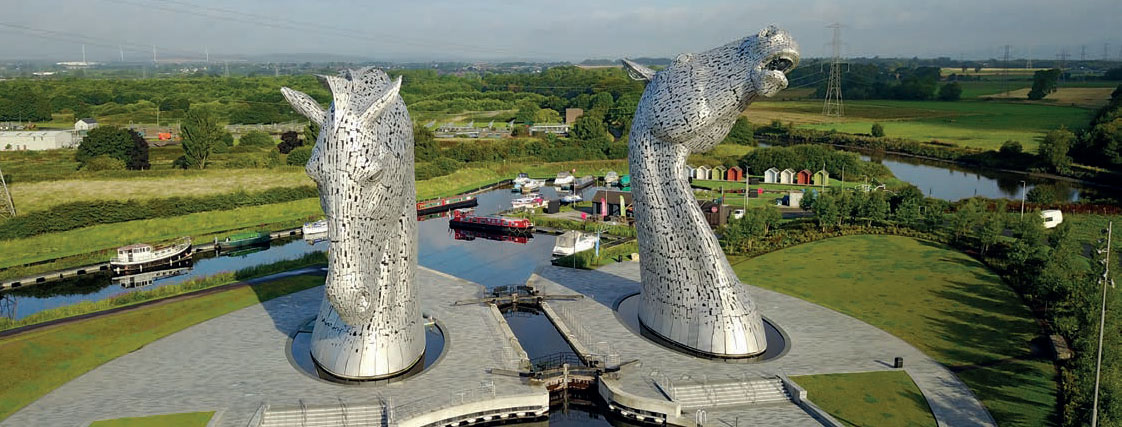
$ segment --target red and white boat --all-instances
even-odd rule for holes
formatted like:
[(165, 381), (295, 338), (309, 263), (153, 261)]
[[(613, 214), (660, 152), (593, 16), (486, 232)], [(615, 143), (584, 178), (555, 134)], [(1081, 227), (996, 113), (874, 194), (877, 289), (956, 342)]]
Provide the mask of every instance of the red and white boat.
[(487, 231), (515, 235), (528, 235), (532, 234), (534, 226), (529, 219), (519, 218), (512, 218), (497, 216), (477, 216), (466, 213), (462, 211), (454, 211), (452, 217), (449, 222), (450, 227), (457, 229), (462, 229)]

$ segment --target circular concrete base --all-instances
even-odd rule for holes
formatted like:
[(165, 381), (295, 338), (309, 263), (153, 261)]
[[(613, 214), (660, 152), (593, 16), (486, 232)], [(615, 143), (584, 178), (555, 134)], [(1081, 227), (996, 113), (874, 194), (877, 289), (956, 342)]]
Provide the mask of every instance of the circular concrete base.
[(639, 294), (635, 293), (624, 297), (616, 302), (614, 309), (617, 319), (633, 333), (661, 346), (684, 354), (703, 359), (723, 360), (732, 363), (753, 363), (773, 360), (787, 353), (790, 347), (790, 341), (787, 335), (778, 327), (764, 316), (763, 322), (767, 347), (763, 353), (750, 356), (729, 356), (702, 352), (685, 346), (670, 340), (651, 330), (641, 323), (638, 314)]
[(353, 385), (369, 385), (402, 381), (419, 374), (432, 366), (440, 359), (444, 352), (446, 338), (443, 330), (436, 322), (425, 327), (426, 344), (425, 351), (421, 358), (411, 367), (401, 372), (380, 378), (359, 380), (340, 377), (333, 375), (320, 367), (311, 355), (311, 343), (312, 329), (316, 318), (309, 319), (294, 333), (288, 339), (286, 349), (289, 362), (300, 372), (319, 380), (336, 384)]

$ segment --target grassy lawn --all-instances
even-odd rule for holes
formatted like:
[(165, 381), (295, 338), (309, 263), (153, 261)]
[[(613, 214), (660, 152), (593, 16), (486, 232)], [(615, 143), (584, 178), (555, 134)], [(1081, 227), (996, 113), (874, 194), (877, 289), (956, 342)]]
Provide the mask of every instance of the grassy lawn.
[(979, 397), (999, 423), (1005, 425), (1043, 425), (1051, 422), (1056, 402), (1056, 371), (1050, 362), (1032, 359), (1028, 343), (1039, 333), (1028, 309), (999, 277), (968, 256), (939, 244), (893, 236), (850, 236), (821, 241), (786, 249), (750, 259), (733, 258), (735, 271), (745, 282), (811, 301), (865, 321), (903, 339), (953, 370)]
[(813, 402), (836, 419), (850, 426), (935, 426), (936, 422), (928, 404), (922, 393), (906, 372), (902, 370), (875, 372), (814, 375), (791, 377), (794, 381), (807, 390), (807, 397)]
[[(23, 264), (41, 260), (78, 255), (138, 242), (154, 242), (170, 240), (190, 234), (197, 241), (209, 240), (215, 232), (224, 235), (226, 231), (256, 226), (260, 224), (274, 224), (288, 222), (290, 226), (300, 226), (307, 217), (322, 215), (318, 199), (305, 199), (291, 202), (241, 208), (227, 211), (210, 211), (168, 218), (160, 218), (99, 225), (63, 232), (45, 234), (27, 238), (0, 241), (0, 268)], [(106, 253), (101, 262), (109, 259)]]
[(137, 200), (183, 196), (199, 196), (230, 193), (238, 190), (257, 191), (280, 187), (310, 186), (314, 184), (301, 167), (287, 167), (275, 169), (211, 169), (181, 176), (163, 176), (108, 179), (87, 179), (46, 181), (12, 184), (10, 188), (14, 202), (20, 214), (46, 209), (59, 204), (76, 201), (101, 200)]
[(751, 122), (765, 124), (775, 119), (813, 129), (855, 133), (868, 133), (874, 121), (884, 125), (886, 135), (923, 141), (938, 140), (964, 146), (997, 150), (1005, 140), (1018, 140), (1029, 152), (1035, 150), (1043, 134), (1062, 125), (1071, 128), (1083, 128), (1095, 112), (1090, 109), (1063, 106), (1002, 102), (964, 101), (957, 102), (876, 100), (872, 101), (850, 101), (845, 104), (846, 116), (841, 119), (821, 116), (821, 103), (809, 101), (779, 102), (760, 102), (749, 109), (747, 114)]
[(221, 292), (196, 298), (145, 307), (131, 311), (113, 314), (0, 339), (0, 372), (4, 372), (6, 385), (0, 389), (0, 419), (3, 419), (54, 389), (98, 366), (130, 352), (135, 351), (154, 341), (201, 322), (265, 301), (294, 292), (322, 285), (323, 276), (294, 276), (274, 281)]
[(201, 412), (185, 413), (139, 417), (120, 418), (116, 419), (96, 421), (90, 424), (90, 427), (205, 427), (213, 416), (215, 411)]

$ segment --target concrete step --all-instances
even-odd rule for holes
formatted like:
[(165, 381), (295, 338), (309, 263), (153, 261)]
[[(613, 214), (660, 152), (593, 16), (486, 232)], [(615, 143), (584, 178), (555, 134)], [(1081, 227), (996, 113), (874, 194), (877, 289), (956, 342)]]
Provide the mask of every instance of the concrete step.
[(724, 382), (708, 384), (692, 384), (674, 387), (674, 401), (687, 408), (719, 407), (736, 406), (784, 401), (790, 401), (790, 396), (779, 379), (762, 379), (745, 382)]

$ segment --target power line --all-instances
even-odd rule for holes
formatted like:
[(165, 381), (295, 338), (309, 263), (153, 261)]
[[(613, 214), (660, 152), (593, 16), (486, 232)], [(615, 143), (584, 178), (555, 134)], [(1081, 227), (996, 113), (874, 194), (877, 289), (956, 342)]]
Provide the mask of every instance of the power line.
[(841, 66), (840, 51), (841, 47), (840, 24), (835, 23), (827, 27), (833, 29), (832, 52), (832, 60), (830, 66), (829, 80), (823, 108), (823, 115), (841, 117), (844, 113), (841, 90)]

